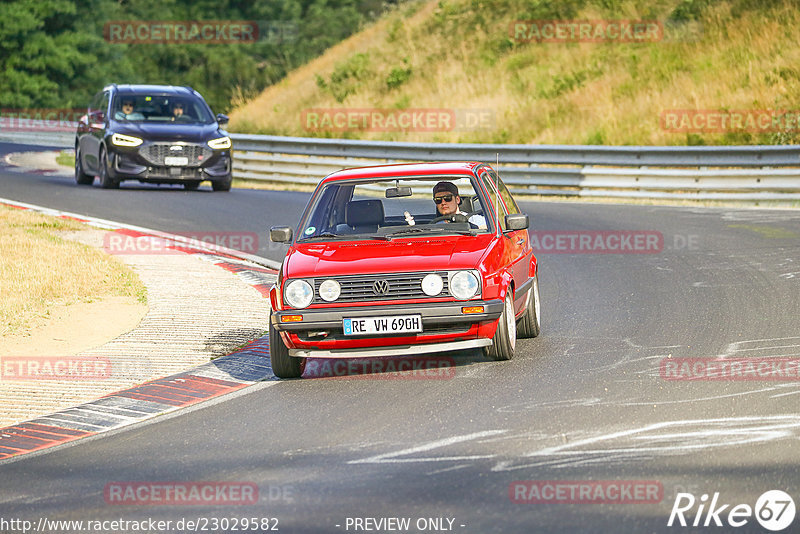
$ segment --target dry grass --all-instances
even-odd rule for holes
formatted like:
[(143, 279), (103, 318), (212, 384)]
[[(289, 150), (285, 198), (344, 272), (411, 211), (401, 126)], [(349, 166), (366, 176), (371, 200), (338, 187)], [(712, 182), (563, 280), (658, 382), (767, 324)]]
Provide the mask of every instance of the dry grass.
[(23, 333), (47, 317), (52, 305), (86, 302), (109, 296), (130, 296), (146, 303), (146, 290), (136, 275), (114, 258), (97, 249), (63, 239), (58, 235), (60, 231), (86, 229), (84, 225), (73, 221), (39, 214), (29, 211), (0, 206), (0, 326), (0, 336)]
[[(798, 142), (797, 131), (786, 134), (710, 133), (694, 134), (666, 132), (658, 121), (663, 110), (678, 109), (725, 110), (800, 109), (800, 12), (793, 1), (758, 4), (741, 0), (716, 2), (671, 0), (613, 2), (564, 2), (584, 6), (565, 16), (541, 16), (541, 4), (524, 0), (421, 0), (406, 4), (298, 70), (231, 114), (231, 131), (285, 135), (419, 141), (629, 145), (738, 144)], [(577, 20), (617, 19), (666, 21), (682, 4), (698, 6), (688, 25), (700, 37), (645, 43), (514, 43), (508, 36), (509, 23), (517, 20), (555, 18)], [(491, 109), (495, 126), (470, 132), (312, 132), (301, 125), (303, 109), (340, 108), (414, 108)], [(387, 83), (393, 69), (411, 68), (409, 79), (394, 86)], [(557, 1), (550, 10), (566, 9)]]

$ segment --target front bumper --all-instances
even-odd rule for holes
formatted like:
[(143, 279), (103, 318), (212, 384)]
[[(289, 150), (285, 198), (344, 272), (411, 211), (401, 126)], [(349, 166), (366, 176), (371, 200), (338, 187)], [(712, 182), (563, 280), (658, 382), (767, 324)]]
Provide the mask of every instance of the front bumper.
[[(486, 327), (496, 322), (503, 312), (503, 300), (496, 299), (397, 305), (375, 305), (276, 311), (270, 316), (273, 327), (282, 334), (289, 347), (289, 355), (301, 357), (367, 357), (416, 354), (420, 352), (436, 352), (480, 347), (490, 345), (494, 329)], [(410, 314), (420, 314), (422, 321), (422, 332), (411, 334), (389, 334), (358, 336), (344, 336), (343, 331), (343, 318), (351, 319)], [(483, 313), (464, 313), (462, 308), (483, 306)], [(302, 316), (302, 321), (282, 322), (284, 316)]]
[(160, 162), (147, 161), (138, 149), (128, 149), (116, 147), (112, 153), (113, 173), (117, 179), (135, 179), (144, 182), (150, 181), (166, 183), (181, 183), (186, 181), (223, 179), (230, 174), (232, 167), (232, 160), (229, 150), (207, 150), (208, 155), (201, 163), (195, 162), (186, 166), (168, 166)]

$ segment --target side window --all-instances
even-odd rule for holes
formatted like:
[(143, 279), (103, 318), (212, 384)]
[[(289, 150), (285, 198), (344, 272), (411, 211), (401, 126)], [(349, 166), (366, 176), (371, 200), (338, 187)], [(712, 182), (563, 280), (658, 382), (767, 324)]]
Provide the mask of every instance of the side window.
[(104, 92), (102, 91), (94, 95), (89, 105), (89, 110), (88, 108), (89, 114), (98, 110), (100, 106), (100, 102), (103, 96)]
[(106, 90), (102, 94), (100, 102), (99, 110), (103, 115), (104, 117), (107, 112), (108, 112), (109, 102), (109, 94)]
[(506, 207), (508, 214), (515, 214), (520, 213), (518, 206), (512, 196), (506, 185), (500, 180), (495, 177), (492, 172), (492, 178), (499, 186), (500, 190), (500, 194)]
[(101, 91), (94, 96), (90, 104), (88, 112), (89, 122), (94, 124), (98, 124), (104, 121), (108, 106), (108, 102), (109, 96), (107, 91)]
[[(487, 171), (485, 171), (480, 175), (489, 193), (489, 197), (492, 204), (491, 208), (494, 213), (498, 204), (497, 180), (498, 179)], [(504, 202), (500, 202), (499, 223), (501, 229), (504, 233), (507, 229), (505, 221), (505, 215), (508, 214)], [(501, 197), (502, 195), (502, 189), (505, 185), (501, 183)], [(506, 193), (508, 194), (507, 188)]]

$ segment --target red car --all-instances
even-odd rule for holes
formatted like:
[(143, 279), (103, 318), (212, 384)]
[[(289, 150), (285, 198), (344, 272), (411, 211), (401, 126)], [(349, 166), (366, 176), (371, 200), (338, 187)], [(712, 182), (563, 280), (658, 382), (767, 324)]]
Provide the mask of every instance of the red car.
[(475, 162), (385, 165), (341, 170), (321, 180), (302, 215), (296, 236), (290, 227), (273, 227), (270, 232), (271, 241), (291, 244), (283, 262), (276, 285), (271, 288), (270, 350), (273, 373), (280, 378), (301, 378), (307, 357), (338, 358), (397, 356), (481, 348), (489, 358), (508, 361), (514, 354), (517, 337), (536, 337), (540, 331), (540, 315), (537, 262), (528, 237), (529, 216), (522, 214), (507, 188), (489, 165)]

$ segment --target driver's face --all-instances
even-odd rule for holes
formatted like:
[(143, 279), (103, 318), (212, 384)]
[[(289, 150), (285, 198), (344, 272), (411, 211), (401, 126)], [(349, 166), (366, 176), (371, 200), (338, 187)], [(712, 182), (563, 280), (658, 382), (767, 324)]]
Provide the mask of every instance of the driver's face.
[(449, 192), (439, 192), (434, 197), (434, 203), (441, 199), (440, 203), (436, 203), (437, 210), (440, 215), (451, 215), (456, 213), (458, 209), (458, 203), (460, 199), (458, 195), (455, 195)]

